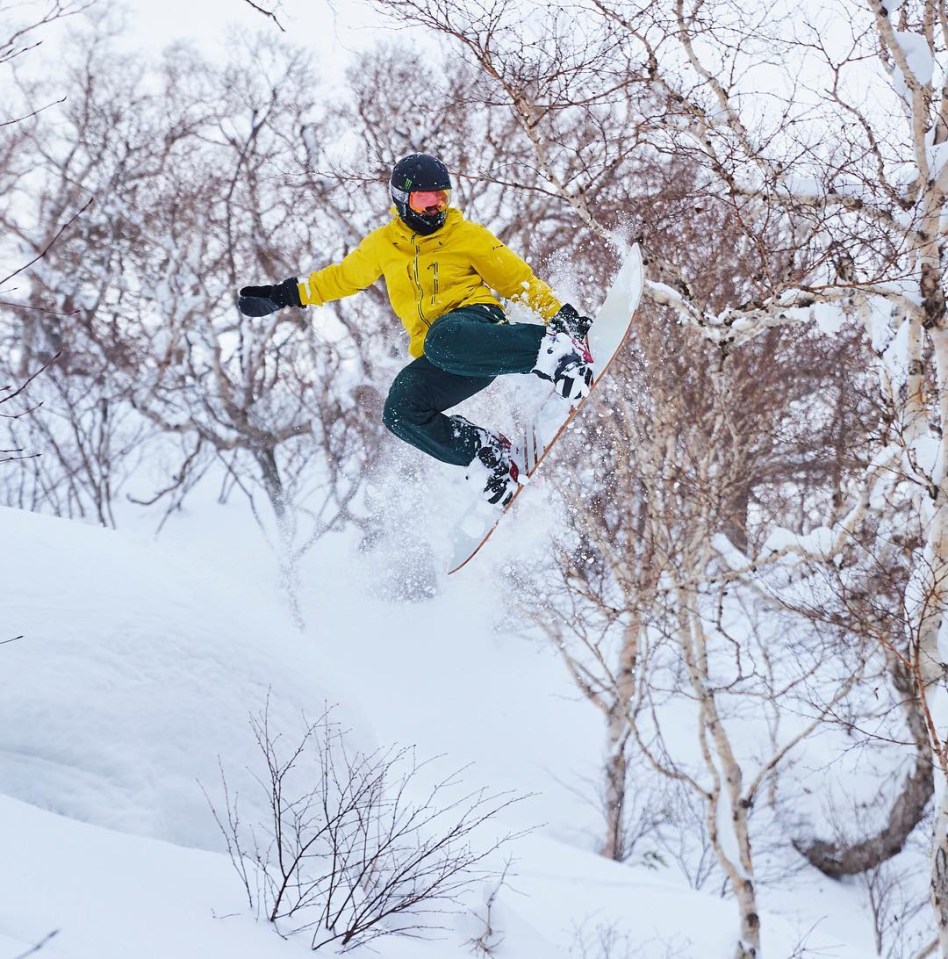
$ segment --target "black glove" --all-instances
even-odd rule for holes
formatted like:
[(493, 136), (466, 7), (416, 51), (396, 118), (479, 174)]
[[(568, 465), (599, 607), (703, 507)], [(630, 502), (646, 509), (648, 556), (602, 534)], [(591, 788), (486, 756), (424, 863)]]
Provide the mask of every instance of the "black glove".
[(240, 289), (239, 294), (238, 307), (241, 312), (248, 316), (258, 317), (266, 315), (288, 306), (300, 307), (304, 304), (300, 300), (297, 277), (291, 277), (276, 285), (247, 286)]
[(556, 332), (565, 332), (570, 336), (576, 339), (583, 339), (587, 334), (593, 322), (592, 318), (579, 314), (577, 310), (569, 304), (564, 304), (561, 308), (549, 321), (549, 327)]

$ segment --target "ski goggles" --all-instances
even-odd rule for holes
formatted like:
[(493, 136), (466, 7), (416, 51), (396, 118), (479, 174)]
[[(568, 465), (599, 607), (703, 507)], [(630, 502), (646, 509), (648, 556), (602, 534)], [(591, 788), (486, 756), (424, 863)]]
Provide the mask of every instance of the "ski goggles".
[(413, 191), (408, 194), (408, 206), (415, 212), (421, 214), (441, 213), (448, 208), (450, 201), (450, 190), (433, 190), (431, 191)]

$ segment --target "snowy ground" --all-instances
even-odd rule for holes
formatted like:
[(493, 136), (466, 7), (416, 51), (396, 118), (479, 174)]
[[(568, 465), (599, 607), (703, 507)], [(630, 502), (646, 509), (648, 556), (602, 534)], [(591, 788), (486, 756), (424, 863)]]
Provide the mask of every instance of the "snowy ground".
[[(592, 853), (599, 821), (589, 798), (598, 762), (601, 731), (595, 712), (576, 698), (553, 652), (506, 620), (497, 598), (498, 561), (514, 546), (500, 538), (495, 556), (440, 584), (438, 595), (423, 601), (387, 600), (378, 587), (379, 557), (362, 557), (347, 538), (328, 539), (306, 560), (302, 601), (307, 631), (295, 630), (276, 581), (270, 554), (255, 529), (221, 506), (177, 519), (157, 541), (146, 532), (116, 532), (12, 510), (0, 510), (0, 642), (0, 662), (0, 959), (18, 958), (51, 933), (41, 955), (74, 959), (287, 956), (308, 951), (305, 937), (285, 941), (252, 916), (203, 792), (219, 799), (219, 761), (246, 798), (245, 815), (265, 815), (264, 803), (254, 800), (246, 769), (257, 761), (247, 718), (269, 699), (273, 723), (290, 728), (332, 703), (358, 743), (415, 746), (419, 756), (463, 772), (465, 785), (530, 796), (503, 813), (503, 831), (533, 830), (509, 844), (514, 864), (492, 911), (499, 957), (646, 959), (730, 957), (736, 915), (733, 905), (707, 892), (693, 892), (674, 873), (606, 862)], [(772, 904), (781, 914), (763, 919), (767, 956), (864, 959), (874, 953), (851, 889), (809, 876), (805, 893)], [(457, 920), (433, 944), (391, 936), (372, 943), (381, 959), (469, 956), (484, 927), (471, 916)]]

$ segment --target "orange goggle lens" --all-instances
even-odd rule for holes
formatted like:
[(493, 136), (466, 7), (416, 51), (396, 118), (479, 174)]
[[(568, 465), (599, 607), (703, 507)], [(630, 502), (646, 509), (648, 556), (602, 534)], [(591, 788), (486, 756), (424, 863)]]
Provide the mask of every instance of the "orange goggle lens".
[(415, 212), (420, 214), (442, 212), (449, 206), (450, 191), (446, 190), (437, 191), (414, 191), (409, 194), (409, 206)]

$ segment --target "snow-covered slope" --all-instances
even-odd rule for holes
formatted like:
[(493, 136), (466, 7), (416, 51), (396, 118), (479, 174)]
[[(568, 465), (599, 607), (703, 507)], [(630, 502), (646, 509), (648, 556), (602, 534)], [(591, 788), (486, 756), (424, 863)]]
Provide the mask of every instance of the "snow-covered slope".
[(221, 840), (198, 784), (215, 785), (218, 755), (239, 774), (249, 741), (248, 714), (267, 703), (276, 720), (288, 721), (306, 708), (314, 713), (331, 694), (338, 701), (341, 683), (331, 681), (317, 645), (293, 630), (277, 599), (230, 583), (223, 555), (217, 564), (197, 563), (178, 550), (115, 532), (31, 514), (1, 510), (4, 548), (0, 557), (0, 638), (24, 637), (3, 647), (0, 677), (0, 781), (4, 793), (69, 816), (121, 830), (207, 848)]
[[(0, 510), (0, 640), (24, 636), (0, 647), (0, 794), (0, 841), (0, 959), (17, 957), (56, 929), (41, 954), (74, 959), (290, 955), (307, 951), (305, 938), (284, 941), (252, 917), (201, 788), (218, 797), (220, 760), (241, 795), (245, 817), (265, 814), (246, 771), (258, 761), (247, 718), (269, 699), (271, 722), (288, 731), (332, 702), (357, 743), (416, 746), (419, 757), (462, 772), (466, 786), (531, 796), (503, 813), (502, 831), (534, 830), (509, 843), (513, 866), (492, 910), (497, 957), (601, 956), (593, 944), (606, 935), (615, 942), (613, 956), (649, 959), (725, 956), (733, 939), (734, 905), (688, 888), (674, 874), (607, 862), (590, 852), (599, 822), (592, 802), (602, 732), (595, 712), (576, 698), (554, 653), (504, 620), (490, 563), (470, 577), (448, 579), (427, 602), (386, 601), (371, 578), (380, 560), (364, 558), (345, 539), (327, 540), (307, 560), (300, 594), (308, 629), (296, 631), (285, 610), (270, 554), (255, 532), (232, 515), (173, 526), (161, 540), (8, 510)], [(807, 902), (801, 919), (766, 918), (768, 955), (787, 957), (804, 937), (813, 956), (860, 959), (868, 953), (845, 943), (845, 891), (825, 883), (821, 892), (844, 899)], [(388, 936), (372, 944), (384, 959), (466, 956), (485, 926), (471, 915), (454, 921), (435, 944)]]

